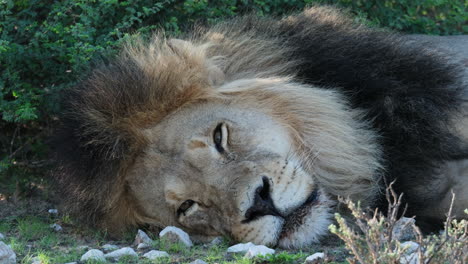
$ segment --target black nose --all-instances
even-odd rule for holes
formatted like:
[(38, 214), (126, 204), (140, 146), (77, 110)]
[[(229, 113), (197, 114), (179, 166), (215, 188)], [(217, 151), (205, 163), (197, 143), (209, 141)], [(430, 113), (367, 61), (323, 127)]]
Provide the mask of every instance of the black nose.
[(267, 177), (263, 176), (262, 178), (263, 184), (256, 189), (255, 192), (254, 202), (252, 206), (246, 211), (245, 216), (246, 220), (243, 220), (244, 223), (252, 221), (262, 216), (269, 215), (278, 216), (282, 216), (276, 209), (270, 195), (270, 185), (269, 181)]

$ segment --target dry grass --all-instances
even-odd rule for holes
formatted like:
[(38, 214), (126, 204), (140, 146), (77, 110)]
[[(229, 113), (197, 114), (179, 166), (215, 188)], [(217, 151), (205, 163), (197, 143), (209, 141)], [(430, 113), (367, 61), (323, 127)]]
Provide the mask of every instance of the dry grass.
[[(410, 223), (412, 229), (414, 230), (415, 236), (414, 242), (418, 243), (419, 247), (415, 249), (404, 244), (393, 237), (394, 228), (397, 223), (400, 210), (402, 206), (402, 195), (397, 195), (392, 188), (392, 184), (390, 184), (386, 191), (386, 195), (389, 205), (387, 217), (377, 210), (370, 212), (363, 210), (358, 203), (356, 204), (348, 199), (341, 199), (347, 205), (355, 219), (354, 224), (349, 222), (339, 214), (335, 214), (338, 225), (330, 225), (331, 232), (343, 240), (352, 255), (348, 259), (348, 263), (375, 264), (381, 263), (392, 264), (408, 263), (415, 264), (441, 263), (460, 264), (468, 263), (468, 220), (454, 220), (452, 217), (452, 206), (449, 210), (443, 233), (424, 236), (419, 229), (414, 223)], [(452, 205), (455, 198), (454, 194), (452, 197)], [(468, 214), (468, 209), (464, 212)]]

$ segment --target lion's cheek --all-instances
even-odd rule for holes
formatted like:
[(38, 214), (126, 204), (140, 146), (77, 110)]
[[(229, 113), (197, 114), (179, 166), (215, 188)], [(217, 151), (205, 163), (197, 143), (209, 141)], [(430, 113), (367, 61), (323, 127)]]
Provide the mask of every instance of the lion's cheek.
[(251, 242), (255, 244), (260, 245), (275, 246), (278, 240), (284, 220), (278, 217), (268, 215), (260, 218), (254, 221), (247, 223), (242, 223), (236, 224), (232, 226), (232, 236), (236, 241), (247, 242)]
[(320, 239), (328, 234), (328, 226), (333, 223), (333, 208), (335, 203), (323, 194), (318, 204), (312, 207), (308, 214), (301, 220), (301, 224), (297, 226), (292, 230), (287, 232), (283, 232), (278, 242), (278, 246), (282, 248), (300, 248), (315, 243), (319, 242)]

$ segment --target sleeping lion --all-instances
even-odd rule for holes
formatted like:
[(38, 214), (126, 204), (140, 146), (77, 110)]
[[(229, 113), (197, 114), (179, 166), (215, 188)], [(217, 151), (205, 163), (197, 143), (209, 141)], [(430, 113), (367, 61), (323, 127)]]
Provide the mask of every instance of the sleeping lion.
[(118, 57), (94, 70), (66, 95), (66, 109), (56, 141), (57, 178), (67, 209), (89, 223), (117, 234), (135, 226), (178, 226), (192, 235), (204, 238), (227, 236), (235, 240), (273, 246), (298, 248), (317, 242), (325, 235), (337, 209), (337, 196), (348, 197), (364, 206), (385, 208), (384, 184), (395, 181), (394, 190), (404, 194), (408, 216), (416, 216), (417, 223), (427, 231), (436, 230), (443, 221), (453, 192), (457, 196), (453, 212), (457, 218), (466, 217), (462, 211), (468, 207), (468, 122), (466, 91), (458, 67), (436, 52), (416, 43), (409, 44), (404, 37), (358, 24), (331, 7), (312, 7), (299, 14), (279, 19), (245, 17), (227, 21), (209, 28), (198, 28), (178, 39), (159, 33), (150, 41), (134, 40), (129, 42)]

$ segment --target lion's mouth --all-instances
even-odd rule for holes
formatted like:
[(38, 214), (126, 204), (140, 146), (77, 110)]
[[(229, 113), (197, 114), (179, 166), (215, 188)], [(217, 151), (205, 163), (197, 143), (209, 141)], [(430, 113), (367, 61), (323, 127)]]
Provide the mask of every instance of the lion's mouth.
[(319, 200), (320, 193), (316, 187), (304, 203), (288, 215), (284, 217), (285, 222), (284, 223), (280, 235), (280, 239), (286, 237), (293, 232), (304, 223), (304, 219), (310, 212), (313, 206), (317, 204)]

